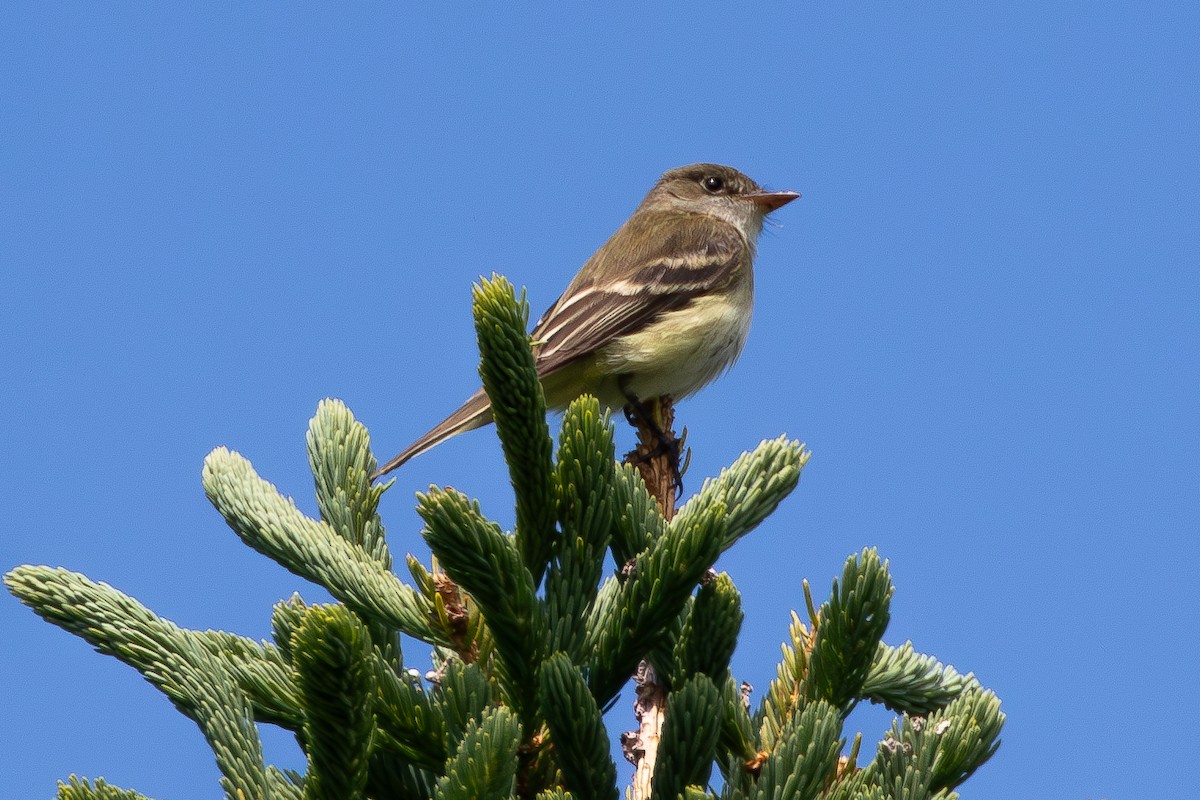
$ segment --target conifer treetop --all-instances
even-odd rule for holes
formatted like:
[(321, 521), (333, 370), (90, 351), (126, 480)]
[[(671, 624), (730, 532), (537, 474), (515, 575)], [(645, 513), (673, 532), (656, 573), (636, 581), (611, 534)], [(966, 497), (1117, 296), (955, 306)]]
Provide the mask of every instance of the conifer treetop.
[[(199, 727), (213, 751), (227, 798), (540, 798), (615, 798), (621, 795), (605, 714), (641, 663), (652, 665), (665, 692), (664, 718), (648, 797), (746, 799), (949, 798), (996, 751), (1004, 718), (998, 698), (977, 681), (911, 646), (885, 644), (893, 586), (887, 562), (871, 547), (850, 555), (826, 599), (783, 598), (805, 608), (805, 621), (795, 612), (774, 680), (757, 702), (728, 669), (743, 621), (742, 599), (731, 577), (713, 569), (719, 557), (766, 520), (796, 487), (810, 452), (786, 436), (764, 441), (710, 480), (668, 519), (635, 470), (614, 460), (612, 419), (592, 397), (580, 397), (566, 410), (554, 449), (530, 352), (527, 307), (506, 280), (494, 277), (476, 286), (473, 305), (486, 385), (515, 493), (516, 527), (510, 532), (490, 520), (479, 503), (452, 489), (431, 486), (417, 501), (434, 565), (406, 556), (408, 578), (399, 577), (377, 504), (388, 485), (370, 483), (376, 464), (366, 429), (339, 400), (322, 401), (306, 435), (319, 518), (306, 515), (236, 452), (217, 447), (203, 463), (203, 490), (234, 533), (252, 548), (331, 593), (335, 604), (309, 604), (298, 594), (277, 604), (271, 614), (272, 641), (257, 642), (231, 633), (182, 629), (111, 586), (62, 568), (24, 565), (3, 576), (9, 591), (39, 615), (134, 668)], [(293, 731), (308, 760), (302, 775), (266, 764), (257, 733), (262, 723)], [(873, 748), (844, 729), (848, 713), (861, 701), (883, 704), (897, 714), (894, 725)], [(62, 800), (140, 798), (136, 792), (73, 776), (57, 790)], [(403, 649), (416, 641), (433, 648), (433, 669), (406, 664)]]

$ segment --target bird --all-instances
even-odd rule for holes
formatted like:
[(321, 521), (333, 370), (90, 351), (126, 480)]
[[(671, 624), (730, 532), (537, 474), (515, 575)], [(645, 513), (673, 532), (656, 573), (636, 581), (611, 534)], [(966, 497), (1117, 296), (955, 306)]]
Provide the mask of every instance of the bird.
[[(738, 358), (746, 340), (753, 311), (753, 261), (765, 216), (801, 196), (794, 191), (768, 191), (740, 171), (720, 164), (698, 163), (666, 171), (627, 220), (582, 266), (567, 288), (541, 317), (530, 334), (537, 374), (549, 409), (562, 409), (580, 395), (588, 392), (610, 407), (641, 409), (641, 403), (666, 395), (678, 400), (693, 394), (726, 371)], [(492, 423), (491, 404), (482, 388), (454, 412), (378, 469), (371, 478), (380, 478), (448, 438)]]

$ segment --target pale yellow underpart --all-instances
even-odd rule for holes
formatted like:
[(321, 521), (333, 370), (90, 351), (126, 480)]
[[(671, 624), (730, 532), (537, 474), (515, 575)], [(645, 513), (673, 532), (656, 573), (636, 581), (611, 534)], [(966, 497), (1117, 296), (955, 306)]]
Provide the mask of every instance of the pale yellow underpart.
[(548, 400), (552, 406), (568, 401), (583, 391), (595, 394), (605, 404), (619, 408), (627, 402), (626, 392), (646, 401), (665, 394), (681, 399), (697, 391), (729, 368), (740, 354), (747, 338), (752, 314), (752, 288), (750, 280), (743, 280), (725, 293), (699, 298), (685, 309), (665, 313), (643, 331), (623, 336), (601, 348), (595, 357), (560, 375), (549, 376), (544, 383)]

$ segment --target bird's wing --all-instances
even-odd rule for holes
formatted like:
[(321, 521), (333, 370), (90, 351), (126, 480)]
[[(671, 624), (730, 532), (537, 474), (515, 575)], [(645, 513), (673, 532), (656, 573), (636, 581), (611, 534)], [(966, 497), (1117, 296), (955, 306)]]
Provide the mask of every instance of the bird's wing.
[(651, 252), (637, 255), (637, 264), (623, 265), (609, 276), (589, 277), (587, 264), (568, 289), (539, 320), (531, 335), (537, 349), (536, 364), (539, 375), (544, 377), (583, 357), (593, 353), (616, 338), (641, 329), (665, 312), (685, 307), (695, 298), (727, 283), (745, 260), (746, 243), (736, 229), (720, 220), (697, 216), (681, 221), (666, 235), (653, 242)]

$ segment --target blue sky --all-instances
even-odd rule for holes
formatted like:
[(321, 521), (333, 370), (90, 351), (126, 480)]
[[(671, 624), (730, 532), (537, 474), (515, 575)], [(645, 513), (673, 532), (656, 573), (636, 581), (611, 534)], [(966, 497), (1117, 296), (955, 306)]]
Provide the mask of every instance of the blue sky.
[[(4, 392), (2, 569), (26, 562), (67, 566), (122, 589), (182, 625), (268, 637), (270, 604), (297, 591), (317, 601), (321, 593), (241, 545), (202, 496), (201, 459), (218, 444), (235, 448), (306, 510), (314, 510), (303, 432), (321, 397), (341, 397), (370, 428), (377, 455), (387, 458), (461, 402), (477, 385), (469, 283), (494, 270), (527, 287), (537, 315), (667, 168), (703, 159), (733, 164), (768, 186), (802, 191), (761, 241), (754, 329), (738, 367), (677, 411), (692, 444), (691, 488), (761, 440), (787, 431), (815, 452), (795, 495), (720, 563), (742, 590), (747, 615), (734, 673), (765, 691), (804, 578), (821, 600), (846, 556), (872, 544), (890, 561), (897, 589), (887, 641), (914, 645), (976, 676), (1001, 696), (1009, 720), (999, 754), (962, 788), (965, 798), (1183, 796), (1196, 710), (1186, 687), (1196, 673), (1200, 371), (1198, 8), (1194, 3), (832, 5), (765, 2), (751, 9), (707, 3), (616, 4), (605, 10), (354, 7), (10, 4), (0, 30), (0, 245)], [(215, 764), (198, 731), (134, 673), (2, 597), (0, 676), (9, 687), (0, 730), (0, 795), (46, 797), (72, 771), (165, 798), (219, 797)], [(512, 504), (495, 435), (483, 430), (451, 441), (404, 467), (382, 505), (393, 550), (426, 556), (411, 494), (433, 483), (455, 485), (508, 525)], [(281, 736), (268, 739), (270, 758), (298, 767), (295, 749)], [(852, 721), (877, 742), (888, 716), (858, 712)]]

